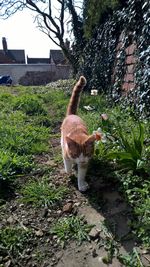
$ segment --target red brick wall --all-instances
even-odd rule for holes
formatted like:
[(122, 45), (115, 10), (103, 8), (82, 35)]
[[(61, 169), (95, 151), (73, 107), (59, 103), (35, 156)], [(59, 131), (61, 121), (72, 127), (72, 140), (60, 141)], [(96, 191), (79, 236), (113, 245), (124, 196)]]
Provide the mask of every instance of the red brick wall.
[(124, 75), (121, 82), (121, 88), (124, 94), (125, 93), (134, 89), (136, 84), (135, 79), (134, 72), (137, 60), (135, 52), (137, 47), (135, 42), (131, 43), (127, 48), (124, 48), (122, 39), (124, 38), (123, 32), (120, 36), (118, 44), (116, 48), (116, 58), (114, 66), (114, 72), (112, 78), (113, 83), (115, 83), (117, 76), (117, 68), (119, 68), (119, 55), (122, 49), (125, 53), (125, 58), (124, 62), (120, 62), (123, 64), (124, 74)]

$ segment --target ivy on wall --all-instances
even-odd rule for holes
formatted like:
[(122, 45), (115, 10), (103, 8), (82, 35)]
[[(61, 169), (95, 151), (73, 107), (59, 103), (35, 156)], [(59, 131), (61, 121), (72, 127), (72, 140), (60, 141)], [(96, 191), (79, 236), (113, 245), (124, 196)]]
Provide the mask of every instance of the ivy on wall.
[[(84, 74), (88, 79), (89, 89), (95, 87), (101, 92), (103, 92), (109, 95), (113, 101), (120, 101), (127, 102), (142, 114), (146, 114), (146, 116), (150, 116), (150, 91), (149, 87), (150, 69), (150, 49), (149, 45), (150, 35), (149, 29), (150, 21), (149, 0), (127, 0), (127, 6), (120, 10), (114, 11), (113, 15), (108, 17), (105, 22), (95, 29), (93, 36), (88, 43), (85, 48), (80, 61), (80, 72)], [(124, 50), (133, 42), (137, 44), (136, 55), (137, 59), (135, 71), (135, 81), (136, 85), (133, 91), (129, 92), (127, 96), (122, 96), (122, 89), (121, 85), (123, 80), (125, 68), (124, 64), (126, 55)], [(120, 36), (123, 31), (122, 40), (122, 47), (119, 54), (117, 56), (116, 76), (115, 83), (112, 85), (112, 78), (116, 57), (116, 49)]]

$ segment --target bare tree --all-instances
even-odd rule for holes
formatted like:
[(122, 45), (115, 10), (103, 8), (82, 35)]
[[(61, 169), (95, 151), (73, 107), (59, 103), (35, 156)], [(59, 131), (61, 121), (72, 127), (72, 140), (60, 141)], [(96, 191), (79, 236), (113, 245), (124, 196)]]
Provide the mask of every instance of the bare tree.
[[(72, 66), (75, 74), (76, 72), (77, 74), (79, 58), (79, 54), (75, 52), (83, 47), (83, 23), (81, 18), (77, 12), (75, 7), (74, 0), (0, 0), (0, 17), (6, 19), (17, 12), (22, 10), (26, 8), (30, 10), (35, 13), (35, 20), (39, 28), (43, 33), (47, 34), (50, 39), (57, 45), (60, 46), (64, 54)], [(69, 49), (65, 41), (66, 35), (66, 26), (70, 21), (72, 31), (74, 38), (74, 46), (77, 49)], [(58, 10), (54, 14), (54, 9)], [(80, 5), (81, 7), (81, 2)], [(57, 12), (57, 16), (56, 15)]]

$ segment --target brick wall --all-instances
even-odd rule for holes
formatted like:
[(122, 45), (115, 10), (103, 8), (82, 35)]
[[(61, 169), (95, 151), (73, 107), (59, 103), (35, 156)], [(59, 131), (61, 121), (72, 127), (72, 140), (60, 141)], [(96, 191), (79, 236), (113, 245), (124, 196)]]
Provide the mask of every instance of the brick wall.
[[(116, 48), (116, 58), (114, 66), (114, 72), (112, 77), (112, 81), (114, 84), (117, 78), (117, 68), (122, 67), (123, 67), (123, 75), (121, 83), (121, 88), (124, 94), (125, 93), (134, 89), (136, 84), (135, 81), (135, 79), (134, 72), (137, 60), (135, 52), (137, 47), (135, 42), (131, 43), (128, 47), (124, 48), (124, 46), (122, 40), (125, 36), (124, 37), (124, 33), (121, 33), (118, 44)], [(122, 49), (125, 54), (125, 57), (123, 62), (121, 62), (122, 66), (120, 66), (119, 61), (120, 61), (119, 56), (120, 52), (122, 52)]]

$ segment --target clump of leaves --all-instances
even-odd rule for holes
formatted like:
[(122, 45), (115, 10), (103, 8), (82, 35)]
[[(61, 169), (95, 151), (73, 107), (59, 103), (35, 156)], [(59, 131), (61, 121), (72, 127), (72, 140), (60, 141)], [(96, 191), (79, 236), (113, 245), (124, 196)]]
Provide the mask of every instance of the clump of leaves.
[(37, 207), (45, 206), (49, 206), (57, 202), (62, 200), (68, 191), (68, 189), (67, 188), (63, 186), (55, 187), (54, 185), (50, 184), (46, 181), (42, 180), (44, 181), (30, 181), (22, 190), (22, 192), (23, 198), (20, 200), (26, 203), (30, 203), (34, 205), (32, 206), (39, 206)]
[(2, 228), (0, 231), (0, 249), (4, 255), (10, 254), (13, 256), (19, 255), (23, 250), (25, 246), (26, 246), (30, 236), (31, 236), (31, 231), (27, 231), (21, 228), (5, 227), (7, 228)]
[(88, 234), (92, 226), (87, 224), (84, 219), (83, 217), (73, 216), (69, 217), (67, 217), (59, 219), (58, 221), (53, 227), (51, 231), (53, 234), (57, 235), (57, 236), (63, 246), (67, 241), (69, 241), (70, 239), (74, 239), (76, 240), (80, 243), (85, 240), (89, 240), (89, 236)]
[(124, 255), (121, 254), (119, 255), (118, 256), (119, 261), (124, 265), (122, 266), (129, 267), (144, 267), (144, 266), (136, 249), (134, 248), (132, 252), (128, 254)]
[[(120, 125), (118, 125), (118, 131), (120, 147), (120, 150), (109, 153), (108, 158), (111, 159), (116, 159), (119, 163), (123, 169), (129, 170), (131, 169), (134, 171), (144, 168), (143, 150), (144, 146), (143, 142), (144, 140), (144, 128), (142, 124), (140, 122), (139, 124), (139, 134), (137, 134), (135, 130), (132, 129), (131, 135), (130, 136), (127, 134), (123, 134), (123, 131)], [(122, 148), (122, 152), (121, 150)]]

